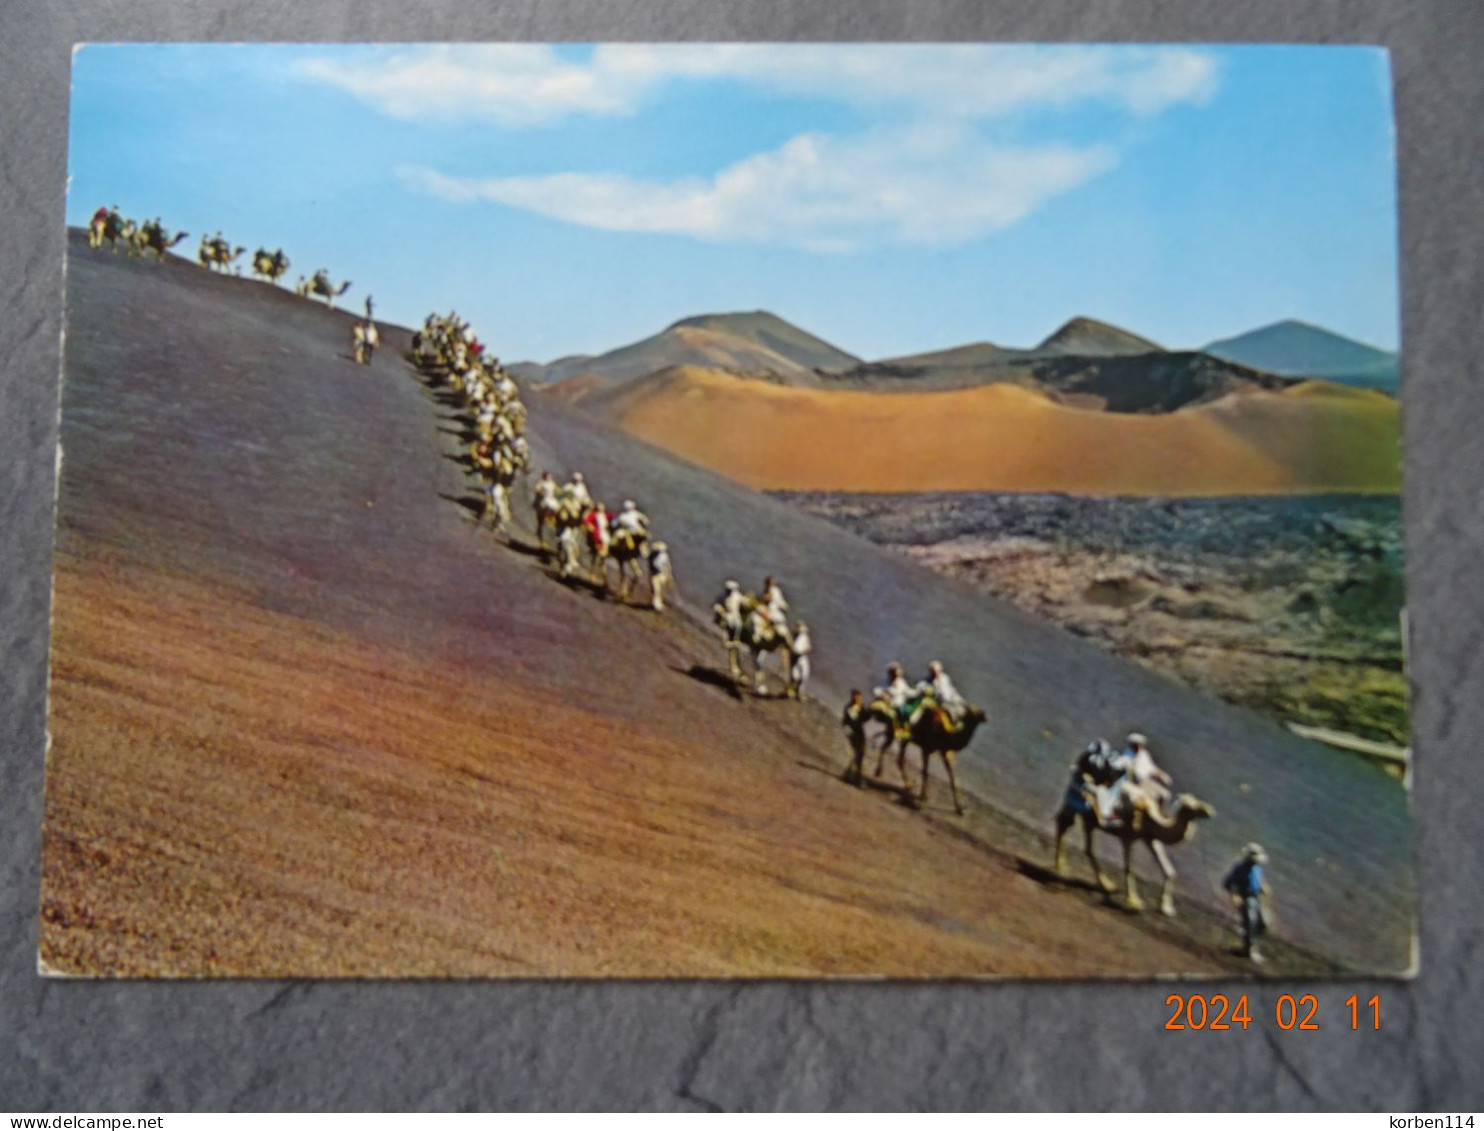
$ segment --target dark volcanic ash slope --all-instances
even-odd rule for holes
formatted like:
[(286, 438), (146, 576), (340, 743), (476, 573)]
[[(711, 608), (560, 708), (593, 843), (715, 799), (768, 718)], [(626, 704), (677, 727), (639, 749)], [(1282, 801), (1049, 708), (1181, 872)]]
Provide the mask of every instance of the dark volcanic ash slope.
[[(731, 697), (710, 668), (721, 660), (711, 635), (680, 616), (655, 617), (558, 584), (522, 539), (510, 549), (465, 518), (459, 442), (435, 401), (396, 354), (407, 334), (389, 326), (374, 366), (356, 367), (345, 357), (350, 319), (257, 282), (213, 276), (178, 259), (161, 266), (90, 252), (74, 238), (69, 268), (63, 474), (60, 489), (40, 951), (47, 968), (73, 974), (315, 976), (348, 975), (1075, 975), (1231, 968), (1213, 924), (1185, 921), (1182, 935), (1107, 912), (1081, 891), (1050, 889), (1021, 873), (1009, 851), (1035, 842), (987, 810), (973, 824), (1012, 838), (998, 851), (927, 815), (837, 781), (845, 755), (829, 711)], [(655, 456), (621, 437), (566, 420), (551, 427), (584, 465), (616, 461), (593, 482), (615, 490)], [(704, 589), (703, 573), (682, 568), (682, 584)], [(733, 507), (759, 503), (733, 487)]]
[[(88, 252), (74, 241), (71, 261), (44, 871), (42, 957), (77, 973), (997, 973), (1066, 974), (1215, 969), (1224, 962), (1197, 906), (1221, 906), (1213, 886), (1237, 847), (1256, 836), (1270, 847), (1286, 937), (1375, 970), (1408, 965), (1412, 902), (1405, 795), (1381, 774), (1181, 688), (841, 531), (660, 452), (562, 405), (534, 401), (530, 420), (540, 464), (583, 471), (605, 497), (636, 497), (674, 548), (680, 584), (697, 620), (723, 579), (777, 573), (814, 633), (821, 697), (877, 680), (887, 661), (943, 658), (992, 720), (961, 765), (976, 811), (965, 823), (944, 817), (941, 777), (928, 814), (914, 814), (834, 781), (845, 753), (822, 710), (731, 698), (708, 681), (721, 649), (693, 623), (621, 609), (555, 583), (534, 558), (502, 546), (462, 518), (456, 439), (439, 433), (434, 402), (388, 348), (368, 370), (344, 361), (348, 319), (265, 287), (172, 262), (161, 268)], [(991, 846), (1024, 844), (997, 812), (1042, 828), (1078, 743), (1139, 725), (1177, 777), (1221, 811), (1177, 857), (1188, 914), (1172, 928), (1108, 912), (1076, 893), (1035, 882)]]

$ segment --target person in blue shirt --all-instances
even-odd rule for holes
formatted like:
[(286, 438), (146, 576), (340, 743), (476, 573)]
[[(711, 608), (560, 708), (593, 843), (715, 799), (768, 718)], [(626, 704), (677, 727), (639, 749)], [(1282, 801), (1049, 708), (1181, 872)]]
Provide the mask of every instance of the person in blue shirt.
[(1263, 868), (1268, 862), (1268, 856), (1260, 844), (1252, 843), (1245, 847), (1242, 857), (1230, 871), (1223, 882), (1223, 888), (1230, 894), (1239, 914), (1242, 937), (1241, 954), (1260, 966), (1264, 960), (1258, 949), (1257, 939), (1266, 933), (1267, 928), (1263, 908), (1263, 900), (1268, 894)]

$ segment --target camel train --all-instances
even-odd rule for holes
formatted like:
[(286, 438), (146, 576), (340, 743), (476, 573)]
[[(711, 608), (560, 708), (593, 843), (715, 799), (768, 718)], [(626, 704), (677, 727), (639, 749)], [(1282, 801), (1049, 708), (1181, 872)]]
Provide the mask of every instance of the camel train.
[(124, 218), (116, 207), (111, 209), (101, 207), (91, 219), (88, 230), (90, 248), (100, 250), (106, 242), (110, 251), (116, 252), (120, 240), (130, 256), (144, 256), (153, 252), (158, 262), (163, 262), (165, 253), (185, 239), (189, 233), (182, 231), (170, 237), (158, 218), (139, 223), (131, 218)]
[[(1166, 804), (1134, 783), (1128, 770), (1113, 771), (1111, 758), (1088, 756), (1107, 744), (1095, 743), (1077, 760), (1061, 805), (1053, 817), (1055, 874), (1065, 876), (1065, 835), (1079, 823), (1096, 886), (1111, 898), (1118, 889), (1104, 873), (1093, 848), (1095, 832), (1117, 839), (1123, 850), (1123, 901), (1130, 910), (1143, 910), (1133, 870), (1134, 846), (1143, 843), (1162, 874), (1158, 911), (1173, 917), (1175, 872), (1167, 849), (1190, 840), (1199, 821), (1215, 817), (1214, 807), (1187, 792), (1169, 797)], [(454, 316), (431, 316), (414, 339), (414, 360), (438, 383), (445, 381), (465, 403), (461, 411), (477, 438), (466, 461), (483, 482), (486, 501), (480, 521), (492, 518), (496, 532), (512, 522), (511, 493), (518, 478), (529, 473), (529, 448), (523, 435), (527, 416), (509, 378), (494, 359), (486, 359), (466, 323)], [(959, 702), (953, 714), (927, 693), (900, 710), (880, 690), (868, 705), (855, 692), (851, 706), (860, 710), (853, 760), (842, 775), (848, 783), (865, 784), (866, 725), (880, 726), (874, 777), (881, 779), (887, 752), (895, 745), (897, 770), (909, 800), (915, 790), (906, 764), (909, 746), (922, 752), (915, 803), (927, 803), (933, 757), (942, 757), (956, 814), (964, 815), (953, 756), (967, 748), (987, 718), (982, 708)], [(617, 567), (618, 596), (623, 603), (645, 578), (650, 555), (646, 537), (610, 536), (592, 521), (597, 506), (566, 489), (535, 495), (535, 527), (539, 549), (555, 556), (559, 577), (577, 575), (585, 549), (590, 580), (610, 593), (610, 564)], [(734, 684), (767, 696), (766, 658), (778, 655), (783, 671), (782, 697), (801, 698), (808, 667), (807, 629), (800, 621), (791, 632), (762, 599), (738, 592), (735, 609), (714, 606)], [(88, 228), (91, 248), (116, 250), (121, 240), (131, 255), (154, 254), (158, 262), (188, 234), (168, 234), (158, 219), (140, 224), (122, 217), (117, 209), (99, 209)], [(197, 259), (208, 269), (229, 272), (246, 248), (229, 246), (220, 234), (202, 237)], [(300, 297), (323, 297), (329, 309), (352, 283), (333, 284), (322, 268), (293, 288)], [(290, 267), (284, 251), (259, 248), (250, 260), (253, 274), (276, 285)], [(357, 325), (356, 360), (368, 361), (376, 343)], [(547, 546), (548, 527), (554, 536), (555, 547)], [(751, 676), (744, 674), (744, 652)]]

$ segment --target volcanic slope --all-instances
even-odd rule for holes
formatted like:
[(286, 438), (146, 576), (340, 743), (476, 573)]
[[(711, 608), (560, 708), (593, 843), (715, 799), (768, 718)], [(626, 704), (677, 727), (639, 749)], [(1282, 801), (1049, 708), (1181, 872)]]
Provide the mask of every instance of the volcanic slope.
[(551, 384), (575, 379), (584, 383), (626, 382), (674, 365), (698, 365), (730, 372), (767, 376), (777, 382), (814, 388), (819, 382), (814, 370), (840, 370), (860, 366), (861, 360), (767, 311), (709, 314), (686, 318), (647, 338), (594, 357), (581, 355), (560, 359), (546, 366), (520, 365), (514, 373)]
[[(46, 968), (73, 974), (1077, 975), (1230, 970), (1213, 887), (1237, 846), (1260, 835), (1275, 855), (1279, 920), (1295, 948), (1276, 947), (1280, 972), (1324, 972), (1332, 961), (1393, 972), (1407, 966), (1412, 908), (1404, 795), (1382, 774), (1169, 684), (852, 537), (557, 405), (531, 405), (537, 461), (560, 471), (581, 467), (601, 493), (639, 498), (673, 546), (687, 601), (701, 607), (725, 576), (778, 572), (816, 637), (819, 694), (830, 702), (898, 657), (916, 664), (940, 654), (991, 718), (963, 765), (971, 816), (952, 817), (941, 776), (923, 813), (837, 781), (846, 753), (823, 707), (734, 698), (717, 677), (719, 649), (694, 609), (660, 618), (557, 583), (520, 533), (509, 548), (467, 520), (454, 426), (396, 355), (407, 335), (389, 328), (375, 365), (357, 368), (345, 357), (349, 319), (259, 283), (212, 276), (177, 259), (160, 266), (90, 252), (72, 240), (40, 945)], [(1111, 913), (1083, 888), (1046, 882), (1043, 828), (1077, 743), (1137, 723), (1152, 732), (1176, 777), (1222, 810), (1176, 857), (1183, 917), (1172, 924)]]
[(1157, 415), (1109, 412), (1056, 403), (1042, 391), (999, 382), (951, 391), (892, 393), (788, 388), (695, 367), (677, 367), (585, 399), (581, 404), (642, 438), (759, 489), (873, 492), (972, 490), (1063, 492), (1098, 495), (1178, 496), (1368, 492), (1395, 493), (1400, 481), (1399, 403), (1381, 393), (1318, 382), (1240, 393)]

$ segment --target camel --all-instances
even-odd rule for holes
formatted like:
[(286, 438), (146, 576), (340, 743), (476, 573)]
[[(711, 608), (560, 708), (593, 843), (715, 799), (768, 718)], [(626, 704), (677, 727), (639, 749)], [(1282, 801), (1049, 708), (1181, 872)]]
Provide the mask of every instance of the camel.
[(792, 653), (790, 637), (775, 626), (758, 606), (755, 599), (750, 599), (749, 608), (744, 610), (741, 626), (728, 625), (724, 615), (718, 608), (716, 623), (724, 631), (730, 671), (733, 680), (740, 684), (744, 678), (739, 654), (745, 649), (751, 657), (754, 693), (760, 696), (766, 693), (763, 658), (767, 654), (778, 652), (784, 655), (784, 697), (793, 697), (797, 691), (793, 684), (792, 675), (797, 657)]
[[(873, 775), (879, 779), (883, 771), (885, 754), (895, 740), (898, 744), (897, 766), (904, 785), (910, 790), (912, 785), (906, 768), (906, 751), (911, 735), (898, 718), (894, 709), (888, 701), (882, 698), (875, 698), (866, 707), (866, 723), (881, 723), (884, 728), (878, 747), (878, 761)], [(859, 762), (864, 763), (864, 749)], [(856, 766), (857, 774), (864, 766)]]
[(559, 533), (558, 516), (561, 509), (561, 502), (554, 497), (548, 501), (538, 494), (533, 503), (538, 546), (543, 550), (547, 549), (545, 534), (547, 526), (551, 526), (553, 533)]
[(281, 248), (271, 253), (260, 247), (254, 254), (252, 262), (252, 270), (254, 274), (263, 278), (276, 285), (279, 278), (285, 275), (290, 265), (290, 261)]
[(556, 529), (559, 573), (562, 578), (566, 578), (577, 572), (579, 564), (579, 550), (583, 516), (582, 508), (570, 499), (564, 499), (559, 502), (553, 521)]
[(510, 490), (517, 478), (519, 471), (516, 461), (507, 453), (494, 451), (492, 445), (481, 444), (475, 446), (474, 459), (476, 468), (485, 485), (487, 497), (486, 505), (480, 517), (481, 522), (493, 513), (493, 528), (498, 534), (513, 518), (510, 505)]
[(182, 231), (171, 237), (167, 237), (165, 230), (157, 220), (140, 225), (132, 239), (133, 250), (135, 254), (144, 255), (150, 252), (154, 253), (158, 262), (163, 262), (166, 251), (174, 247), (187, 238), (188, 232)]
[(302, 276), (294, 289), (300, 297), (323, 297), (330, 309), (334, 310), (334, 299), (348, 290), (352, 284), (348, 279), (336, 289), (330, 281), (327, 270), (321, 269), (306, 281)]
[(637, 538), (625, 532), (619, 532), (611, 536), (605, 551), (600, 554), (595, 553), (594, 564), (595, 580), (600, 570), (606, 594), (608, 587), (608, 564), (612, 562), (618, 565), (620, 602), (627, 603), (633, 585), (643, 580), (647, 574), (645, 566), (648, 550), (647, 542), (642, 536)]
[(926, 803), (929, 786), (931, 761), (934, 754), (941, 755), (949, 776), (955, 810), (958, 815), (964, 814), (957, 788), (953, 754), (967, 747), (977, 730), (986, 720), (986, 714), (980, 707), (968, 706), (961, 726), (953, 726), (946, 711), (942, 707), (930, 704), (924, 707), (910, 727), (909, 736), (902, 744), (903, 754), (909, 742), (918, 746), (922, 752), (922, 781), (918, 799), (920, 803)]
[(198, 252), (198, 259), (202, 266), (212, 270), (220, 269), (224, 273), (228, 271), (237, 258), (245, 252), (246, 248), (241, 246), (231, 248), (226, 240), (219, 237), (209, 238), (203, 234)]
[(1096, 806), (1082, 793), (1083, 805), (1075, 804), (1072, 794), (1079, 792), (1075, 783), (1055, 816), (1055, 872), (1063, 875), (1063, 838), (1073, 824), (1080, 821), (1085, 835), (1085, 850), (1100, 889), (1109, 894), (1114, 890), (1102, 872), (1093, 849), (1093, 832), (1101, 831), (1120, 839), (1123, 849), (1125, 903), (1130, 910), (1142, 910), (1144, 906), (1136, 889), (1132, 868), (1132, 851), (1136, 840), (1147, 844), (1163, 876), (1159, 905), (1160, 912), (1167, 917), (1174, 917), (1173, 886), (1176, 873), (1168, 858), (1166, 846), (1182, 843), (1194, 834), (1194, 821), (1215, 817), (1216, 811), (1211, 805), (1188, 793), (1181, 794), (1175, 799), (1172, 818), (1164, 818), (1150, 799), (1134, 793), (1117, 820), (1101, 818)]
[(90, 247), (95, 250), (100, 249), (106, 241), (111, 251), (117, 251), (117, 241), (124, 235), (125, 221), (117, 210), (111, 210), (104, 216), (93, 220), (90, 225), (89, 232)]

